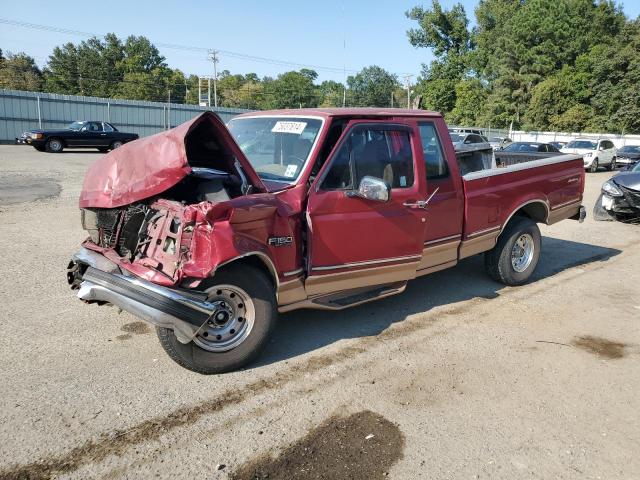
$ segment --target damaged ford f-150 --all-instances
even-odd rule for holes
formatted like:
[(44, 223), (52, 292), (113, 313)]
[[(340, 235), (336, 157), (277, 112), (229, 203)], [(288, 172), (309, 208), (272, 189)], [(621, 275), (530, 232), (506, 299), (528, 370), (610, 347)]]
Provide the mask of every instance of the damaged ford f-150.
[(337, 310), (400, 293), (411, 279), (454, 266), (461, 259), (484, 252), (486, 270), (492, 278), (509, 286), (525, 283), (536, 268), (542, 247), (538, 223), (552, 224), (567, 218), (583, 220), (584, 166), (578, 155), (523, 158), (500, 168), (485, 151), (467, 153), (457, 158), (442, 115), (419, 110), (381, 109), (304, 109), (248, 113), (235, 118), (226, 126), (211, 111), (166, 132), (131, 142), (97, 160), (87, 171), (80, 199), (82, 225), (89, 235), (69, 264), (67, 279), (79, 298), (89, 303), (114, 305), (155, 325), (162, 347), (175, 362), (198, 373), (219, 373), (239, 368), (253, 359), (268, 340), (279, 313), (302, 308)]

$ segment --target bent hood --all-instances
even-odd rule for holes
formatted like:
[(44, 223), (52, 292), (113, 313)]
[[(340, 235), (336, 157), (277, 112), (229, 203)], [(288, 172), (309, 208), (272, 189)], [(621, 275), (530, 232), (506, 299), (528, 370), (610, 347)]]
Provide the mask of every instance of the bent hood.
[(172, 187), (191, 172), (192, 167), (211, 168), (237, 174), (234, 164), (237, 158), (249, 183), (253, 185), (255, 190), (265, 192), (266, 188), (220, 118), (212, 112), (206, 111), (197, 117), (172, 129), (128, 143), (96, 160), (89, 168), (85, 176), (79, 201), (80, 207), (115, 208), (158, 195)]
[(613, 178), (616, 183), (631, 190), (640, 191), (640, 172), (632, 172), (621, 172)]

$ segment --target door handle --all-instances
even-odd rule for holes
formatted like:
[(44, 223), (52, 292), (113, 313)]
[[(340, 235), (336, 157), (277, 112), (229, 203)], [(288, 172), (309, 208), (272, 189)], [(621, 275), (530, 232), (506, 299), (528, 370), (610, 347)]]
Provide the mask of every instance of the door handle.
[(411, 208), (415, 208), (426, 209), (427, 203), (427, 201), (423, 200), (419, 200), (415, 202), (405, 202), (404, 201), (403, 206)]
[(568, 183), (572, 183), (579, 182), (579, 179), (577, 178), (571, 178), (573, 179), (569, 179), (568, 182)]
[(106, 136), (106, 133), (101, 133), (103, 134), (99, 134), (102, 136)]
[(426, 200), (420, 200), (413, 202), (405, 202), (404, 201), (403, 206), (410, 208), (415, 208), (426, 209), (427, 206), (432, 199), (438, 191), (439, 187), (438, 186)]

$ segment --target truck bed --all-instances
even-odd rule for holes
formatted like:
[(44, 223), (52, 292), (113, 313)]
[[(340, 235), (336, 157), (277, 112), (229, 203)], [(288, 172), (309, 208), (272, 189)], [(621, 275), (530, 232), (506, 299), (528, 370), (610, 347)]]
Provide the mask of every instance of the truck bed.
[(462, 178), (466, 201), (464, 214), (463, 245), (461, 249), (461, 258), (492, 248), (498, 236), (513, 214), (525, 207), (529, 215), (542, 223), (551, 224), (578, 214), (581, 205), (584, 180), (584, 166), (581, 156), (564, 154), (543, 158), (536, 156), (523, 156), (506, 166), (498, 166), (465, 174)]

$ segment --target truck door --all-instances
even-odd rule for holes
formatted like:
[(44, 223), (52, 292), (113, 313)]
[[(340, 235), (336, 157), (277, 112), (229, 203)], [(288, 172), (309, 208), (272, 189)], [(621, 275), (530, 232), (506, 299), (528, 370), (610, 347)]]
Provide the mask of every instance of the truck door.
[(423, 163), (415, 160), (421, 158), (417, 128), (404, 122), (351, 121), (310, 189), (307, 210), (309, 249), (307, 259), (308, 276), (304, 285), (309, 296), (370, 286), (387, 284), (414, 278), (417, 266), (422, 256), (426, 211), (422, 202), (427, 198)]
[(458, 251), (463, 225), (463, 208), (464, 202), (462, 182), (455, 164), (451, 165), (447, 162), (442, 137), (447, 128), (443, 124), (439, 130), (433, 120), (419, 120), (418, 125), (421, 142), (422, 152), (425, 164), (427, 187), (427, 194), (430, 199), (427, 209), (427, 222), (424, 243), (423, 258), (418, 268), (418, 274), (428, 273), (439, 267), (448, 267), (457, 261)]

